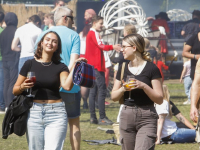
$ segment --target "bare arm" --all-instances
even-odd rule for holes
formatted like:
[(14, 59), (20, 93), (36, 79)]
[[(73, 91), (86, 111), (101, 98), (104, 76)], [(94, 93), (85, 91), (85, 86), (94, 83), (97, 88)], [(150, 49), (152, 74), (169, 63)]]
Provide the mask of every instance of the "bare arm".
[(79, 57), (79, 55), (77, 54), (71, 54), (70, 58), (70, 62), (68, 67), (70, 72), (71, 72), (74, 65), (76, 61)]
[(185, 31), (182, 30), (181, 33), (181, 34), (184, 38), (185, 34)]
[(122, 85), (121, 87), (121, 81), (120, 81), (116, 79), (115, 80), (111, 95), (111, 99), (114, 101), (119, 101), (120, 99), (123, 95), (126, 90)]
[(200, 74), (195, 72), (195, 76), (192, 84), (191, 91), (191, 106), (190, 113), (190, 117), (194, 122), (198, 121), (196, 119), (197, 116), (198, 118), (198, 115), (197, 104), (200, 97), (199, 93), (200, 89)]
[(61, 72), (60, 76), (61, 84), (61, 85), (65, 90), (70, 91), (72, 89), (74, 84), (73, 83), (73, 70), (77, 61), (83, 61), (87, 62), (88, 61), (84, 58), (81, 58), (77, 59), (75, 62), (74, 60), (74, 64), (72, 64), (71, 68), (70, 73), (63, 71), (65, 72)]
[(135, 83), (132, 83), (133, 86), (134, 84), (134, 88), (128, 89), (127, 89), (125, 85), (127, 84), (123, 84), (123, 86), (121, 86), (121, 82), (119, 80), (115, 80), (114, 86), (111, 94), (111, 99), (114, 101), (119, 101), (120, 99), (123, 95), (125, 91), (128, 91), (133, 90), (139, 88), (139, 89), (143, 89), (144, 91), (152, 101), (158, 104), (162, 104), (163, 100), (163, 95), (161, 79), (156, 79), (152, 80), (152, 88), (150, 87), (146, 84), (138, 80), (137, 79)]
[(162, 130), (165, 119), (166, 118), (167, 114), (161, 114), (160, 113), (159, 118), (157, 122), (157, 137), (156, 144), (160, 144)]
[[(152, 84), (152, 88), (150, 87), (146, 84), (142, 83), (143, 82), (138, 83), (138, 86), (140, 89), (140, 86), (152, 101), (158, 104), (162, 104), (163, 102), (163, 98), (162, 83), (161, 78), (159, 79), (155, 79), (151, 81)], [(138, 80), (136, 81), (138, 82)], [(137, 85), (136, 86), (137, 88)]]
[(25, 77), (19, 74), (18, 78), (13, 88), (13, 94), (15, 95), (19, 95), (20, 94), (26, 89), (30, 88), (34, 86), (33, 82), (30, 82), (30, 79), (28, 79)]
[(186, 67), (183, 67), (182, 74), (181, 72), (180, 82), (182, 83), (183, 76), (185, 75), (186, 71)]
[(18, 47), (19, 42), (19, 38), (14, 38), (12, 42), (11, 49), (14, 51), (20, 51), (21, 49), (22, 48)]
[(193, 125), (180, 113), (176, 115), (176, 118), (181, 122), (187, 126), (187, 127), (191, 129), (195, 129)]

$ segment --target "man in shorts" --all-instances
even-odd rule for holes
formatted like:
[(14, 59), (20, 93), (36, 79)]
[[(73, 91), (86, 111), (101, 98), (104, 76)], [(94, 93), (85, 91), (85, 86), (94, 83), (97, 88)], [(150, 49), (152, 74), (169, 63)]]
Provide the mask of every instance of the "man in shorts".
[[(79, 58), (80, 52), (80, 38), (78, 34), (74, 31), (72, 30), (73, 18), (72, 13), (73, 15), (73, 11), (66, 7), (60, 7), (58, 8), (57, 8), (54, 14), (54, 21), (56, 25), (57, 26), (50, 28), (52, 29), (47, 30), (42, 33), (37, 40), (38, 42), (44, 34), (50, 31), (55, 31), (60, 37), (62, 44), (62, 55), (61, 53), (62, 62), (65, 63), (68, 67), (71, 72), (75, 61)], [(80, 102), (81, 98), (80, 91), (80, 87), (76, 85), (74, 85), (71, 91), (68, 91), (64, 90), (61, 86), (60, 93), (62, 99), (65, 103), (66, 110), (68, 118), (70, 130), (70, 140), (72, 148), (72, 150), (80, 150), (80, 139), (81, 141), (80, 124), (79, 118), (80, 114)]]

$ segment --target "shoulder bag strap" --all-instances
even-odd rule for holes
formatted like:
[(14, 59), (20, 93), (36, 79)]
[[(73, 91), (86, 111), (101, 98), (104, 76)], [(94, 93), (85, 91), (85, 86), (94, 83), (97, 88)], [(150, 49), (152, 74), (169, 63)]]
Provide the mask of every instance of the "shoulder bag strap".
[(121, 78), (120, 78), (122, 82), (122, 80), (124, 75), (125, 65), (127, 63), (123, 62), (121, 70)]

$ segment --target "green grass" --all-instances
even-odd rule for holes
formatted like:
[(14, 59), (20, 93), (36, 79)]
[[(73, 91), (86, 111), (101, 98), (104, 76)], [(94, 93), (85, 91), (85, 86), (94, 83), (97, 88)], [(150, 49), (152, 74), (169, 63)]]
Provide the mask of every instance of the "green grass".
[[(80, 121), (81, 128), (82, 140), (99, 140), (110, 139), (115, 135), (113, 134), (107, 134), (103, 131), (97, 129), (98, 125), (90, 125), (89, 120), (90, 115), (88, 110), (81, 110), (81, 114)], [(186, 106), (182, 104), (187, 98), (184, 92), (184, 89), (183, 84), (174, 83), (176, 84), (167, 84), (169, 88), (171, 96), (171, 100), (175, 103), (185, 117), (189, 120), (189, 114), (190, 108), (188, 105)], [(26, 150), (29, 148), (28, 147), (25, 136), (19, 137), (13, 134), (9, 136), (7, 140), (1, 139), (0, 140), (0, 150)], [(166, 149), (175, 150), (198, 150), (198, 144), (173, 144), (171, 145), (160, 145), (156, 146), (156, 150), (168, 150)], [(122, 148), (119, 146), (106, 144), (104, 145), (90, 145), (86, 143), (88, 142), (81, 141), (81, 150), (119, 150)], [(116, 120), (119, 108), (119, 104), (115, 103), (111, 102), (113, 101), (107, 100), (112, 103), (110, 104), (112, 105), (106, 106), (106, 111), (108, 118), (115, 122)], [(63, 150), (69, 150), (71, 149), (69, 139), (69, 129), (68, 132), (66, 140), (64, 146)], [(4, 115), (0, 115), (0, 136), (2, 133), (2, 127), (1, 126)], [(112, 126), (100, 126), (103, 127), (108, 128), (112, 128)], [(177, 121), (176, 118), (173, 117), (173, 121)], [(98, 114), (98, 110), (96, 113)]]

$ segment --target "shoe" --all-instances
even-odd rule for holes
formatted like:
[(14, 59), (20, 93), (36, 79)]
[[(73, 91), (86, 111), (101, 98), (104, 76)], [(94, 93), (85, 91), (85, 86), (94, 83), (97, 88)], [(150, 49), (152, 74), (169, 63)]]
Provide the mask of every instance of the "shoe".
[(98, 120), (95, 118), (91, 118), (90, 120), (90, 124), (98, 124)]
[(110, 105), (110, 103), (106, 101), (105, 100), (105, 105)]
[(106, 117), (102, 119), (99, 119), (99, 124), (102, 125), (112, 125), (114, 123)]
[(187, 105), (191, 104), (191, 102), (187, 100), (188, 101), (186, 101), (182, 104)]

